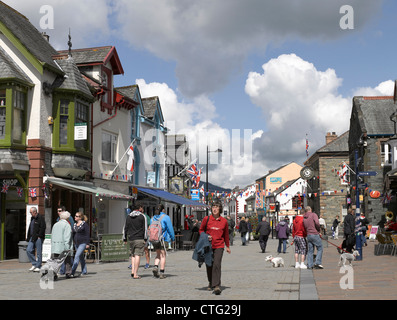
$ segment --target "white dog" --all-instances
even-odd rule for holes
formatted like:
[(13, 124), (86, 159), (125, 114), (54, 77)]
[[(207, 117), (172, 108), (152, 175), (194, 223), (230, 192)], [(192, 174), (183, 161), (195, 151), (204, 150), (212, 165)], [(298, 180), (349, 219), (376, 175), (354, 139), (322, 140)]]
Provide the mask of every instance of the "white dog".
[(283, 258), (279, 257), (274, 257), (273, 259), (272, 255), (270, 255), (265, 258), (265, 261), (270, 261), (273, 265), (273, 267), (282, 267), (280, 266), (284, 267), (284, 262)]
[(338, 266), (345, 266), (347, 260), (349, 263), (349, 265), (352, 265), (352, 260), (353, 262), (356, 258), (356, 257), (360, 255), (358, 251), (356, 250), (354, 250), (353, 253), (348, 253), (346, 252), (340, 255), (340, 260), (338, 264)]

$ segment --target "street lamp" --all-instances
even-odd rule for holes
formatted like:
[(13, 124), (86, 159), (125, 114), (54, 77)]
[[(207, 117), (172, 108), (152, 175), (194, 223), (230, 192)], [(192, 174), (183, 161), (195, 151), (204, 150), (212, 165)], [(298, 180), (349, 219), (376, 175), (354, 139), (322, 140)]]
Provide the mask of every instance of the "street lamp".
[(208, 146), (207, 144), (207, 149), (206, 154), (207, 158), (206, 167), (206, 190), (205, 192), (207, 209), (206, 207), (206, 214), (208, 217), (208, 176), (209, 158), (209, 153), (212, 152), (216, 153), (220, 153), (223, 151), (219, 148), (214, 151), (209, 151)]

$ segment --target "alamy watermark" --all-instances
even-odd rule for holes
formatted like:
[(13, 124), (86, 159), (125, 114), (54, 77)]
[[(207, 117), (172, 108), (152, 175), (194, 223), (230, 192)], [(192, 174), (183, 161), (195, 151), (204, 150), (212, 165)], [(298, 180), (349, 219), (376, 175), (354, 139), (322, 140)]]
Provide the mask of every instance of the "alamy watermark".
[(339, 25), (342, 30), (353, 29), (354, 29), (354, 10), (352, 6), (348, 5), (344, 5), (340, 7), (339, 13), (344, 15), (340, 18)]
[(44, 30), (51, 29), (51, 30), (54, 29), (54, 9), (52, 6), (48, 5), (45, 5), (41, 6), (39, 11), (42, 16), (39, 23), (40, 24), (40, 28)]

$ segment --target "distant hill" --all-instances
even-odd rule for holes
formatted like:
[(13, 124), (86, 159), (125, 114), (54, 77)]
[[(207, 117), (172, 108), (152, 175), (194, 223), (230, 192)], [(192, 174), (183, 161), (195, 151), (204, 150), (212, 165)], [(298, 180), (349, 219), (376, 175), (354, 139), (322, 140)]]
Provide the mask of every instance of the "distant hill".
[[(232, 190), (230, 189), (224, 188), (214, 185), (209, 182), (208, 184), (208, 188), (210, 192), (212, 192), (216, 191), (221, 193), (224, 192), (229, 192)], [(199, 186), (199, 188), (204, 187), (204, 191), (206, 187), (206, 182), (200, 181)]]

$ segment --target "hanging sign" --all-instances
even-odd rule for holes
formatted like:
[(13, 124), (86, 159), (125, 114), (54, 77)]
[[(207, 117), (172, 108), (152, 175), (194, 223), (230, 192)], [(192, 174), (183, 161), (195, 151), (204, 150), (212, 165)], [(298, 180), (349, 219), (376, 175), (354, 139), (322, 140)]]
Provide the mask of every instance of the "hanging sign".
[(75, 123), (74, 128), (75, 128), (74, 135), (74, 140), (87, 140), (87, 123)]

